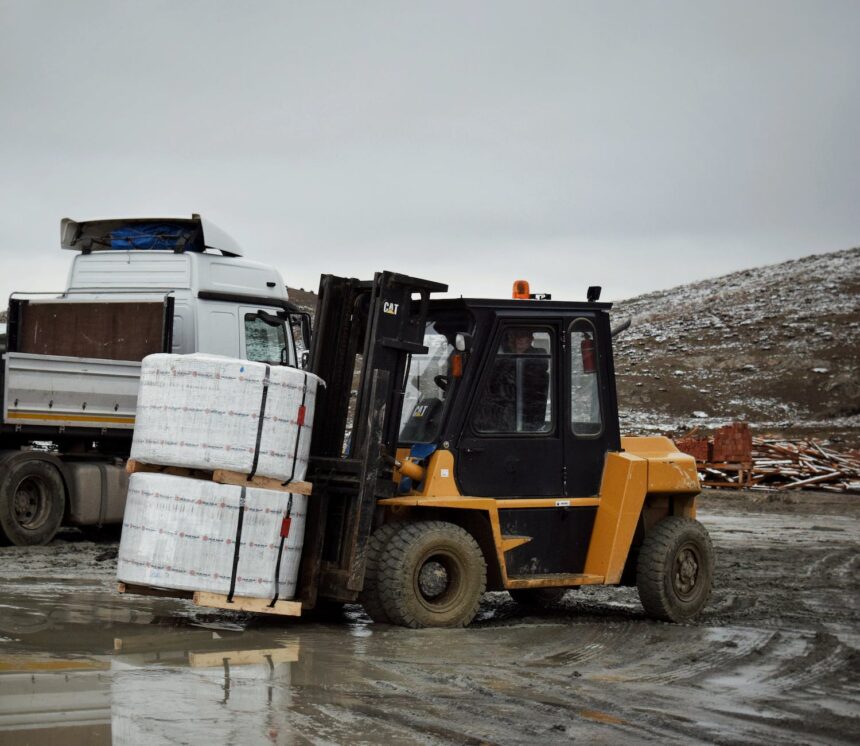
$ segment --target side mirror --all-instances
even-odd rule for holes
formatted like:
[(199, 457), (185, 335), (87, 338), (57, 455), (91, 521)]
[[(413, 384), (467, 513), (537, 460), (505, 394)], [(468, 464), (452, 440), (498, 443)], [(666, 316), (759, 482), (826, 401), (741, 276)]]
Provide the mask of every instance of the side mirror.
[(312, 336), (310, 314), (306, 312), (296, 312), (288, 314), (294, 342), (297, 347), (297, 358), (301, 359), (305, 351), (309, 351), (311, 348)]
[(472, 335), (467, 333), (457, 333), (455, 339), (455, 347), (458, 351), (463, 352), (469, 351), (472, 347), (473, 339)]

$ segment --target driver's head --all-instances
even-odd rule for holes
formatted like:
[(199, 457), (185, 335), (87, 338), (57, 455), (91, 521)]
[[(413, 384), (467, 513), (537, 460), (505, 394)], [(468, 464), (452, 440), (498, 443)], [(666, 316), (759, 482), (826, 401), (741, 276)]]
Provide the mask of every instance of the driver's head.
[(532, 347), (533, 337), (532, 333), (524, 329), (515, 329), (508, 332), (508, 348), (510, 352), (517, 353), (524, 353)]

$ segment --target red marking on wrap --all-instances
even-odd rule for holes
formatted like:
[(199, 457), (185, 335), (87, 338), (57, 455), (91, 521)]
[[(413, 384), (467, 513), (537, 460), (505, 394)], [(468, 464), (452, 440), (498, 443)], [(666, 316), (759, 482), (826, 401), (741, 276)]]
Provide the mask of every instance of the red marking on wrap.
[(303, 426), (305, 422), (306, 408), (304, 404), (299, 407), (297, 418), (297, 423), (299, 427)]
[(284, 538), (288, 538), (290, 530), (291, 522), (291, 517), (285, 517), (282, 521), (281, 531), (280, 535)]

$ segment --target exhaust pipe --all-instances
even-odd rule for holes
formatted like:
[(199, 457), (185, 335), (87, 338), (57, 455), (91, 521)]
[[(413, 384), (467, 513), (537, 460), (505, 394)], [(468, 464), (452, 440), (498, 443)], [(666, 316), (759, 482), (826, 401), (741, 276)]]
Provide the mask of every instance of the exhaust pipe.
[(611, 335), (613, 338), (625, 331), (630, 327), (632, 322), (632, 318), (627, 318), (627, 319), (611, 329)]

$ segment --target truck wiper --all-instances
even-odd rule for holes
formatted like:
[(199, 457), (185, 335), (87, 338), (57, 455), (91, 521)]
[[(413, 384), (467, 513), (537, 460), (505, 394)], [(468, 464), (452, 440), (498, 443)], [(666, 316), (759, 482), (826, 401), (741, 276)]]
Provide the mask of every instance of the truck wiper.
[(282, 327), (285, 323), (285, 319), (270, 314), (262, 310), (258, 310), (255, 317), (262, 321), (266, 324), (273, 327)]

